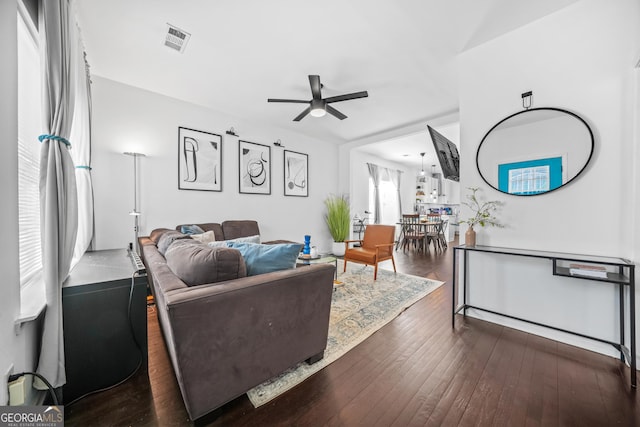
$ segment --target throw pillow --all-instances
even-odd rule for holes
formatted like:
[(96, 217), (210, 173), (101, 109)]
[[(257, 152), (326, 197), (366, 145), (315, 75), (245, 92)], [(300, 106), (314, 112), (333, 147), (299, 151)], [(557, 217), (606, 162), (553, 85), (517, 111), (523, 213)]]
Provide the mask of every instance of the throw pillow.
[(215, 236), (214, 231), (209, 231), (199, 234), (192, 234), (190, 237), (195, 240), (201, 243), (205, 244), (216, 241), (215, 240)]
[(299, 244), (282, 244), (266, 245), (249, 243), (233, 242), (228, 242), (230, 248), (237, 249), (243, 255), (247, 270), (247, 275), (250, 276), (288, 269), (294, 268), (296, 263), (297, 258), (303, 245)]
[(204, 230), (200, 227), (199, 226), (194, 224), (195, 225), (182, 225), (180, 231), (182, 233), (188, 235), (199, 234), (203, 234)]
[(247, 243), (260, 244), (260, 238), (259, 234), (254, 236), (242, 237), (234, 239), (219, 241), (210, 242), (207, 244), (211, 247), (229, 247), (228, 243), (232, 242), (239, 243)]
[(160, 237), (165, 233), (169, 231), (175, 231), (167, 228), (157, 228), (152, 231), (149, 236), (150, 240), (151, 240), (157, 245), (158, 242)]
[(159, 252), (164, 256), (167, 250), (172, 243), (176, 240), (183, 239), (187, 239), (191, 237), (177, 231), (167, 231), (161, 235), (158, 241), (157, 247)]
[(169, 247), (166, 253), (167, 265), (175, 275), (179, 278), (188, 286), (193, 286), (230, 280), (247, 276), (244, 260), (238, 250), (227, 248), (211, 248), (206, 245), (193, 242), (177, 240)]

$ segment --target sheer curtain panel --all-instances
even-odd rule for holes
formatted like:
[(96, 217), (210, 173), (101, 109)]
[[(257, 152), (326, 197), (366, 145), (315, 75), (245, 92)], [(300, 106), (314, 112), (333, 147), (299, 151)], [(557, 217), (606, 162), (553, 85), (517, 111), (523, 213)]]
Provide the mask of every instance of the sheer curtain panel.
[(396, 190), (397, 194), (398, 218), (402, 218), (401, 190), (401, 181), (402, 171), (398, 170), (389, 170), (389, 177)]
[[(77, 189), (78, 207), (78, 219), (77, 236), (71, 266), (73, 268), (88, 248), (92, 241), (94, 228), (93, 193), (92, 187), (91, 164), (91, 94), (89, 68), (85, 58), (84, 47), (81, 37), (77, 36), (74, 44), (75, 48), (72, 53), (77, 75), (74, 114), (70, 134), (70, 140), (73, 144), (73, 148), (70, 153), (75, 166), (75, 173)], [(77, 25), (72, 24), (79, 34)]]
[(380, 220), (381, 212), (381, 206), (379, 186), (380, 184), (380, 172), (379, 174), (380, 167), (377, 165), (371, 163), (367, 163), (369, 174), (374, 186), (374, 190), (373, 194), (374, 200), (374, 224), (379, 224)]

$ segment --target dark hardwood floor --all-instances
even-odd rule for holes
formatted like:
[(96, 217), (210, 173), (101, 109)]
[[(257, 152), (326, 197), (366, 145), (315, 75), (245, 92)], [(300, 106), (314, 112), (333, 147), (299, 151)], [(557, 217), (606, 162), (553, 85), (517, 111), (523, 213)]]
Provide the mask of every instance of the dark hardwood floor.
[[(451, 328), (451, 293), (452, 255), (450, 251), (438, 254), (397, 253), (396, 263), (399, 272), (445, 281), (444, 285), (414, 305), (354, 349), (298, 386), (262, 407), (254, 409), (245, 395), (229, 403), (200, 424), (214, 426), (563, 426), (640, 426), (640, 399), (637, 392), (630, 388), (628, 368), (615, 359), (526, 333), (470, 318), (457, 317), (455, 330)], [(151, 309), (148, 316), (149, 366), (120, 386), (88, 397), (65, 409), (66, 426), (184, 426), (190, 425), (159, 328), (155, 313)]]

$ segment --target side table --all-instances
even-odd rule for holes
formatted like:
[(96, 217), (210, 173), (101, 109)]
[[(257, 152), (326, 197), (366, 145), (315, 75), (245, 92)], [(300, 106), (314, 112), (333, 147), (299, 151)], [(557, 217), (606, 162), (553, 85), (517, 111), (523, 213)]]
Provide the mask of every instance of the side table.
[(63, 388), (63, 397), (65, 405), (85, 395), (114, 385), (126, 379), (140, 367), (146, 370), (147, 360), (147, 312), (146, 308), (147, 280), (146, 274), (136, 272), (126, 249), (86, 252), (63, 285), (62, 296), (64, 331), (64, 341), (67, 381)]
[(324, 255), (317, 258), (310, 258), (298, 257), (297, 265), (310, 265), (315, 264), (334, 263), (335, 267), (334, 278), (334, 284), (341, 284), (343, 283), (337, 280), (337, 257), (330, 255)]

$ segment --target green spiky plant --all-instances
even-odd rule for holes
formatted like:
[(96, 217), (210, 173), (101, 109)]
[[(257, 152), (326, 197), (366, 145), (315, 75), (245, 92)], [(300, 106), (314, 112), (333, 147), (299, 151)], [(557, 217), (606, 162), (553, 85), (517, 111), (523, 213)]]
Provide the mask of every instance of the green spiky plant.
[(349, 234), (350, 220), (350, 210), (348, 198), (344, 195), (331, 195), (324, 201), (326, 208), (325, 221), (335, 242), (342, 242), (346, 240)]
[(479, 188), (475, 187), (468, 187), (472, 194), (467, 194), (466, 197), (468, 201), (462, 203), (471, 209), (474, 215), (464, 220), (458, 221), (461, 223), (467, 223), (472, 229), (475, 225), (479, 225), (483, 227), (487, 225), (493, 226), (501, 228), (504, 227), (494, 215), (494, 214), (503, 203), (499, 201), (490, 201), (482, 202), (478, 200), (477, 195)]

